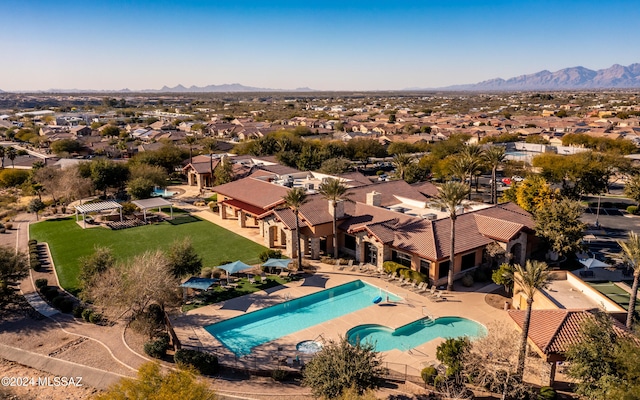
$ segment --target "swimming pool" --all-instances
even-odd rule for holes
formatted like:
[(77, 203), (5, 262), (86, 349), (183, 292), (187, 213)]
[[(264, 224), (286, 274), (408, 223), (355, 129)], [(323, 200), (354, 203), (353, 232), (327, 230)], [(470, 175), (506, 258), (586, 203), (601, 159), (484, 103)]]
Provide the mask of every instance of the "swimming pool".
[(465, 336), (476, 337), (484, 336), (487, 332), (484, 326), (474, 321), (465, 318), (448, 316), (435, 319), (424, 318), (405, 325), (394, 330), (385, 326), (374, 324), (360, 325), (350, 329), (347, 333), (348, 342), (354, 344), (359, 341), (363, 343), (374, 343), (376, 351), (387, 351), (395, 349), (406, 351), (437, 338), (452, 338)]
[[(254, 347), (307, 328), (359, 310), (374, 305), (372, 300), (385, 291), (359, 280), (318, 292), (236, 317), (210, 325), (203, 328), (217, 339), (226, 347), (238, 356), (249, 355)], [(389, 299), (396, 302), (401, 298), (389, 293)]]

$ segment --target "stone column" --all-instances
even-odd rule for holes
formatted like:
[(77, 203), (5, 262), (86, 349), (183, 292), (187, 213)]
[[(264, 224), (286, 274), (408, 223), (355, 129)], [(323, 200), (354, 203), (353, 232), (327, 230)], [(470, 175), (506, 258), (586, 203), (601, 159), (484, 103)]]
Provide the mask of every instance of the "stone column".
[(227, 212), (226, 208), (227, 208), (226, 204), (220, 204), (219, 202), (219, 208), (220, 218), (224, 220), (227, 219)]
[(238, 210), (238, 221), (239, 227), (244, 228), (246, 227), (246, 215), (244, 211), (240, 210)]
[(309, 237), (310, 245), (310, 258), (314, 260), (319, 259), (320, 253), (320, 238), (312, 237), (310, 239)]
[(301, 240), (303, 244), (303, 256), (309, 254), (310, 252), (309, 240), (307, 236), (301, 235)]

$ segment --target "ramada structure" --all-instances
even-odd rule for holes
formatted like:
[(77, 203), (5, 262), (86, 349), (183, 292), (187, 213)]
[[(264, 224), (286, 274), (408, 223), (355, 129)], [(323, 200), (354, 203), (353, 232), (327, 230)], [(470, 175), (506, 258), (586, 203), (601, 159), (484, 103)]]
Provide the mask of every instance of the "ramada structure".
[[(372, 183), (368, 178), (357, 172), (334, 176), (313, 172), (296, 172), (280, 174), (258, 169), (251, 176), (212, 188), (218, 195), (219, 214), (222, 219), (236, 219), (241, 229), (258, 229), (268, 247), (282, 250), (288, 257), (295, 257), (297, 253), (295, 217), (291, 209), (284, 206), (284, 198), (291, 187), (304, 187), (308, 194), (308, 202), (299, 209), (302, 250), (306, 257), (317, 259), (323, 254), (333, 254), (333, 208), (330, 202), (317, 192), (319, 185), (328, 178), (340, 179), (349, 189), (345, 200), (339, 201), (335, 210), (339, 251), (343, 255), (354, 258), (356, 262), (381, 267), (383, 262), (391, 260), (428, 275), (432, 284), (445, 283), (449, 267), (450, 221), (447, 213), (434, 206), (433, 198), (438, 192), (436, 187), (429, 183), (410, 185), (401, 180)], [(515, 204), (509, 203), (492, 206), (470, 202), (459, 209), (456, 224), (455, 261), (454, 272), (459, 277), (477, 267), (486, 259), (485, 255), (487, 246), (496, 243), (513, 256), (513, 262), (523, 263), (535, 248), (537, 243), (533, 229), (534, 223), (530, 215)]]

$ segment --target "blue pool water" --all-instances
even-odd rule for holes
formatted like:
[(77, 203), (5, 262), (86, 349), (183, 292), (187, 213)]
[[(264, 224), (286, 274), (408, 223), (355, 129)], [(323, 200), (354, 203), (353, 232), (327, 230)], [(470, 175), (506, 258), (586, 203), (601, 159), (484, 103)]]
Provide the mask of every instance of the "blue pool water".
[(154, 189), (152, 195), (154, 197), (160, 197), (169, 198), (175, 195), (177, 193), (175, 192), (169, 191), (165, 189), (155, 188)]
[(427, 318), (418, 320), (394, 330), (387, 327), (375, 324), (361, 325), (354, 327), (347, 332), (348, 341), (353, 344), (358, 342), (365, 343), (374, 343), (376, 351), (388, 351), (394, 349), (405, 351), (437, 338), (453, 338), (465, 336), (472, 337), (484, 336), (487, 332), (485, 327), (474, 321), (459, 317), (442, 317), (434, 320)]
[[(381, 290), (362, 281), (358, 280), (352, 282), (249, 313), (204, 327), (207, 331), (217, 339), (226, 347), (238, 356), (249, 355), (254, 347), (307, 328), (373, 305), (372, 300), (381, 294)], [(389, 299), (394, 302), (401, 299), (396, 296), (389, 293)], [(382, 290), (382, 295), (386, 297), (386, 293)]]

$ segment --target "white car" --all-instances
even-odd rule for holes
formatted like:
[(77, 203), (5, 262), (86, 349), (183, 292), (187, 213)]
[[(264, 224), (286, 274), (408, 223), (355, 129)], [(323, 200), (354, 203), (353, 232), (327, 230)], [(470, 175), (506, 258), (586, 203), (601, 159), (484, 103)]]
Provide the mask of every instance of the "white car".
[(525, 179), (523, 177), (515, 175), (516, 176), (512, 176), (511, 180), (517, 182), (521, 182)]

